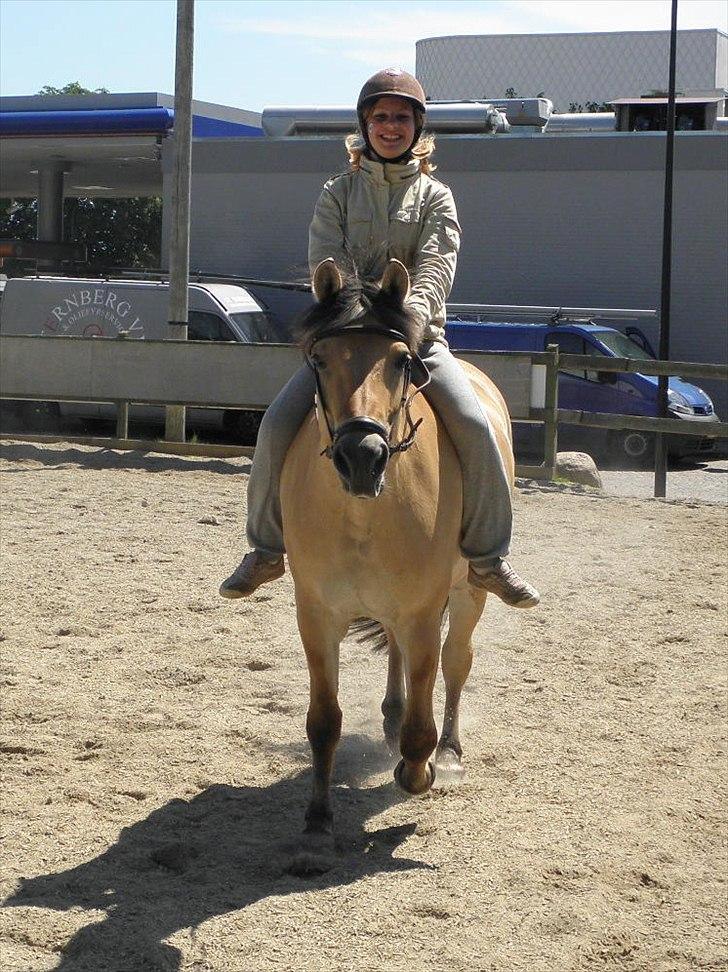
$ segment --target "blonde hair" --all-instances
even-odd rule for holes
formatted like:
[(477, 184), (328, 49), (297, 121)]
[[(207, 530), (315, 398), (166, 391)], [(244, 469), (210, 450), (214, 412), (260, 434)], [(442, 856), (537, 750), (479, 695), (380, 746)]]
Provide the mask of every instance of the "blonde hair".
[[(435, 149), (435, 138), (433, 134), (423, 132), (410, 151), (411, 156), (420, 162), (420, 169), (424, 174), (429, 175), (438, 167), (429, 160)], [(358, 170), (366, 148), (365, 140), (360, 132), (354, 132), (345, 137), (345, 145), (352, 170)], [(415, 108), (415, 118), (418, 123), (424, 120), (424, 115)], [(364, 108), (364, 117), (367, 118), (374, 105)]]

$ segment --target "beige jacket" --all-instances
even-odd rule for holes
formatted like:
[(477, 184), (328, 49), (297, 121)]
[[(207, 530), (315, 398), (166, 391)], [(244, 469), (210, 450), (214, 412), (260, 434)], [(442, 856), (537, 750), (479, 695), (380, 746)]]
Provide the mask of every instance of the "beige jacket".
[(332, 256), (344, 270), (356, 269), (360, 276), (373, 280), (381, 279), (388, 259), (397, 258), (408, 268), (412, 283), (408, 303), (423, 327), (423, 340), (444, 340), (445, 302), (450, 292), (456, 267), (461, 231), (452, 194), (448, 187), (420, 171), (419, 161), (403, 164), (379, 163), (362, 157), (360, 169), (336, 176), (327, 182), (316, 205), (309, 233), (309, 264), (312, 272), (322, 260)]

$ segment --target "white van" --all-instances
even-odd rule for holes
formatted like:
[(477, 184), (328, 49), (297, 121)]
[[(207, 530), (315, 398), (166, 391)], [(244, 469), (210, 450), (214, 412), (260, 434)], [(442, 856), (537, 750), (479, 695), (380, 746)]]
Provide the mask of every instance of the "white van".
[[(23, 334), (70, 335), (88, 337), (118, 337), (160, 339), (166, 338), (169, 309), (169, 281), (126, 280), (35, 276), (7, 279), (0, 309), (0, 331), (5, 334)], [(189, 340), (233, 341), (247, 343), (281, 340), (275, 325), (265, 310), (245, 288), (232, 284), (207, 283), (189, 283)]]
[[(8, 279), (0, 303), (0, 335), (44, 335), (161, 340), (166, 337), (169, 312), (169, 282), (132, 279), (113, 279), (34, 276)], [(189, 284), (188, 340), (251, 343), (287, 342), (285, 331), (244, 287), (235, 284), (195, 282)], [(52, 427), (54, 419), (68, 416), (94, 419), (111, 419), (115, 416), (114, 406), (98, 403), (47, 403), (40, 409), (37, 402), (15, 403), (26, 423)], [(190, 408), (187, 413), (189, 427), (222, 428), (229, 432), (248, 436), (257, 426), (260, 416), (246, 411)], [(135, 405), (130, 408), (130, 420), (163, 422), (164, 409), (158, 406)]]

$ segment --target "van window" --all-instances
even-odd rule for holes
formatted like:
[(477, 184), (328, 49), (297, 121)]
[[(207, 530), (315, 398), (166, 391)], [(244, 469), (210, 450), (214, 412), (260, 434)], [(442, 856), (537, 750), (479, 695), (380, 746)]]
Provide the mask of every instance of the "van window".
[(617, 357), (630, 358), (640, 360), (654, 360), (653, 356), (646, 350), (641, 347), (627, 336), (619, 332), (615, 331), (610, 333), (605, 332), (601, 332), (598, 336), (599, 341), (605, 345)]
[(212, 313), (197, 311), (190, 311), (188, 317), (188, 339), (202, 341), (235, 341), (235, 337), (226, 321), (217, 315)]
[(231, 317), (241, 329), (245, 337), (252, 343), (285, 343), (291, 341), (282, 326), (277, 325), (270, 315), (262, 311), (231, 313)]
[[(585, 355), (600, 357), (606, 356), (602, 351), (579, 335), (568, 333), (552, 333), (546, 336), (545, 343), (546, 348), (550, 344), (557, 344), (562, 353)], [(569, 374), (582, 379), (597, 382), (599, 381), (598, 371), (590, 369), (586, 370), (577, 368), (559, 368), (562, 373)]]

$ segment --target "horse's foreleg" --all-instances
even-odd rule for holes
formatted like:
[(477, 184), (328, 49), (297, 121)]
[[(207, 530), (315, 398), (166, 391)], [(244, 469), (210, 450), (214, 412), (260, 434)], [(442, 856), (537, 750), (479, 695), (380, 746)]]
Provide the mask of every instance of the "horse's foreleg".
[(386, 741), (392, 755), (397, 751), (399, 742), (405, 703), (404, 682), (404, 665), (401, 651), (392, 632), (387, 629), (388, 647), (388, 669), (385, 695), (381, 708), (383, 716), (383, 728)]
[(298, 610), (299, 628), (308, 664), (310, 684), (310, 701), (306, 723), (306, 730), (312, 752), (313, 772), (312, 796), (306, 814), (306, 833), (331, 834), (333, 818), (330, 796), (330, 783), (335, 750), (340, 737), (342, 716), (338, 701), (339, 645), (347, 630), (347, 624), (338, 622), (318, 603), (302, 605), (299, 601)]
[(446, 691), (443, 725), (436, 756), (437, 770), (459, 775), (463, 773), (461, 763), (462, 751), (459, 733), (459, 712), (462, 689), (470, 672), (473, 656), (471, 639), (473, 631), (484, 609), (486, 592), (463, 583), (451, 591), (449, 606), (450, 610), (449, 629), (442, 651), (442, 668)]
[(438, 663), (440, 644), (440, 620), (439, 615), (423, 620), (402, 632), (396, 631), (397, 640), (401, 647), (404, 659), (407, 695), (403, 722), (400, 735), (400, 750), (402, 759), (395, 769), (395, 778), (399, 785), (408, 792), (418, 794), (427, 791), (435, 780), (435, 766), (429, 759), (437, 741), (437, 733), (432, 710), (432, 698)]

